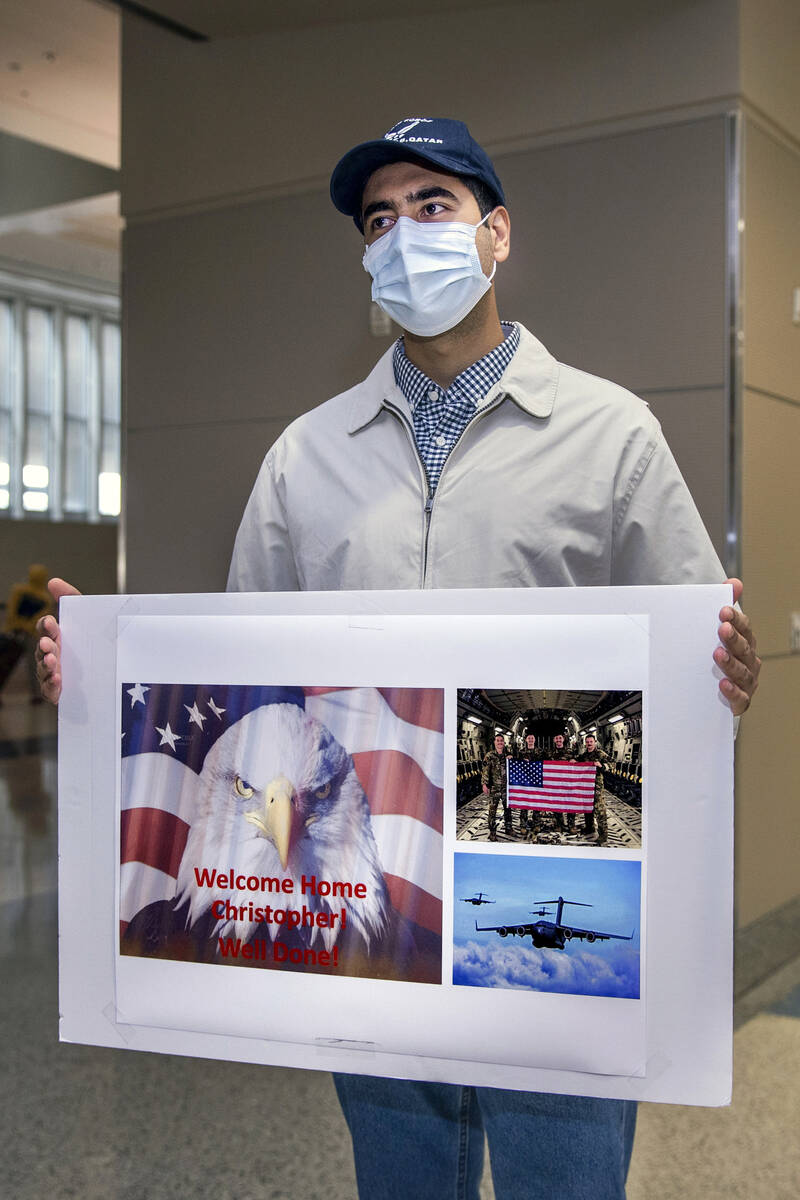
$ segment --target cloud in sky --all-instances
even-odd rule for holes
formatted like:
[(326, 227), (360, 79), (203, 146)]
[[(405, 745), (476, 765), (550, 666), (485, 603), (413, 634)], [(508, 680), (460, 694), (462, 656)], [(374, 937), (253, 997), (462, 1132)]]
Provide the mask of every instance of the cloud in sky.
[(565, 952), (511, 944), (480, 945), (472, 940), (454, 946), (453, 983), (465, 986), (492, 987), (626, 998), (639, 998), (640, 953), (628, 946), (610, 947), (600, 954), (587, 950)]

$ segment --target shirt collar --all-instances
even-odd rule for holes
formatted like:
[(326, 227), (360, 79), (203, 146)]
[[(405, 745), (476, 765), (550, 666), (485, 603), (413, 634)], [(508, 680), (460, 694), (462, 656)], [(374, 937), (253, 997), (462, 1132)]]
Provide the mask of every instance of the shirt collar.
[[(558, 387), (559, 364), (540, 342), (520, 324), (514, 323), (520, 335), (519, 348), (499, 380), (484, 398), (484, 404), (492, 399), (501, 391), (522, 409), (534, 417), (547, 418), (552, 411)], [(393, 366), (394, 346), (390, 346), (376, 364), (369, 376), (349, 392), (348, 417), (348, 432), (353, 434), (369, 425), (386, 405), (403, 408), (408, 405), (403, 393), (395, 380)]]
[(405, 352), (404, 339), (400, 338), (394, 345), (392, 360), (395, 380), (413, 413), (419, 403), (428, 397), (431, 391), (435, 391), (440, 399), (449, 394), (457, 394), (468, 399), (477, 408), (490, 390), (500, 379), (517, 351), (520, 340), (519, 326), (503, 321), (504, 340), (487, 354), (460, 373), (446, 390), (436, 384), (408, 359)]

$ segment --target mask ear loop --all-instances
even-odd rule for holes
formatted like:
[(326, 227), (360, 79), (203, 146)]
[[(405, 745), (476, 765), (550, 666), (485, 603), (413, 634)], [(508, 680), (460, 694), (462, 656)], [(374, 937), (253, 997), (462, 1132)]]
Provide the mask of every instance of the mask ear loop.
[[(496, 209), (494, 208), (489, 211), (475, 227), (475, 231), (485, 224)], [(496, 273), (498, 263), (495, 259), (491, 275), (486, 277), (489, 283), (491, 283)]]

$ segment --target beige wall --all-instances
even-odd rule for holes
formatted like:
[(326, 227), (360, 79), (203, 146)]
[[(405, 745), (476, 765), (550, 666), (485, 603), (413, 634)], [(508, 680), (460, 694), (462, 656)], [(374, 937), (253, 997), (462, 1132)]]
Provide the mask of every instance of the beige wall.
[(800, 719), (800, 656), (767, 659), (757, 700), (741, 724), (737, 746), (736, 871), (736, 899), (737, 925), (742, 928), (798, 895), (798, 783), (794, 743)]
[(800, 141), (800, 29), (800, 4), (795, 0), (739, 0), (740, 14), (740, 92), (759, 113), (796, 141)]
[(743, 576), (746, 586), (746, 607), (756, 627), (763, 662), (761, 687), (753, 707), (741, 725), (737, 750), (737, 899), (739, 924), (747, 924), (798, 894), (798, 847), (800, 843), (800, 782), (793, 745), (800, 722), (800, 654), (789, 652), (789, 611), (800, 611), (800, 553), (798, 549), (797, 518), (800, 511), (800, 405), (747, 391), (745, 395), (743, 433)]
[[(754, 622), (764, 663), (761, 692), (742, 726), (737, 755), (738, 920), (745, 925), (798, 893), (797, 847), (800, 843), (799, 778), (791, 742), (800, 722), (800, 655), (790, 653), (790, 613), (800, 611), (800, 538), (796, 529), (800, 507), (800, 328), (791, 321), (791, 289), (800, 284), (800, 148), (749, 119), (745, 124), (744, 223), (743, 249), (744, 381), (742, 436), (742, 567), (746, 588), (746, 607)], [(793, 83), (800, 100), (800, 80)]]
[(343, 150), (360, 140), (376, 136), (411, 111), (460, 116), (494, 154), (537, 136), (592, 136), (604, 122), (630, 119), (648, 124), (680, 118), (705, 105), (719, 106), (736, 95), (738, 76), (737, 0), (561, 0), (556, 4), (523, 2), (500, 7), (342, 24), (191, 44), (133, 18), (123, 21), (123, 124), (124, 212), (129, 216), (255, 197), (261, 193), (327, 185), (331, 167)]
[[(798, 527), (800, 516), (800, 402), (781, 400), (747, 389), (744, 400), (743, 445), (743, 570), (747, 587), (747, 608), (757, 628), (761, 655), (772, 658), (790, 654), (790, 613), (800, 611), (800, 557)], [(794, 657), (800, 668), (800, 655)]]
[[(752, 120), (745, 122), (744, 216), (745, 220), (744, 251), (745, 385), (800, 404), (800, 325), (792, 325), (792, 290), (800, 285), (800, 148), (779, 140)], [(798, 104), (800, 108), (800, 86), (798, 82)], [(800, 54), (798, 50), (798, 69), (800, 73)]]

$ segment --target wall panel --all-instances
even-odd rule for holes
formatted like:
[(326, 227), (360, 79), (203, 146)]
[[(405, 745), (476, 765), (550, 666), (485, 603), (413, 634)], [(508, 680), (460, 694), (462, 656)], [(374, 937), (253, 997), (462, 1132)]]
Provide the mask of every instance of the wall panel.
[(800, 721), (800, 656), (787, 656), (765, 662), (759, 691), (751, 709), (741, 723), (736, 749), (736, 901), (738, 926), (745, 926), (798, 895), (798, 846), (800, 842), (800, 813), (794, 744)]
[(241, 426), (221, 422), (213, 427), (163, 428), (129, 433), (127, 459), (127, 591), (132, 592), (223, 592), (237, 526), (265, 452), (283, 428), (283, 422), (250, 422), (243, 437)]
[(792, 291), (800, 285), (800, 149), (794, 150), (777, 141), (751, 120), (745, 123), (744, 238), (744, 270), (745, 382), (747, 386), (764, 390), (800, 402), (800, 325), (792, 324)]
[(2, 547), (0, 558), (0, 596), (4, 601), (13, 583), (27, 579), (29, 564), (42, 563), (51, 575), (63, 577), (84, 592), (96, 594), (114, 594), (117, 590), (117, 525), (109, 523), (52, 522), (48, 521), (3, 519), (0, 523), (0, 540)]
[(792, 137), (796, 142), (800, 142), (800, 70), (798, 66), (798, 49), (800, 45), (800, 6), (796, 0), (739, 0), (740, 40), (740, 89), (744, 96)]
[(361, 265), (363, 242), (353, 224), (335, 211), (326, 195), (316, 192), (133, 226), (125, 240), (126, 279), (125, 308), (127, 343), (129, 424), (132, 429), (226, 421), (290, 420), (364, 377), (391, 339), (376, 340), (368, 334), (369, 280)]
[(131, 17), (123, 21), (124, 212), (128, 215), (252, 194), (258, 190), (324, 184), (336, 159), (351, 145), (379, 135), (409, 113), (459, 116), (495, 153), (521, 139), (584, 129), (589, 136), (603, 120), (628, 119), (668, 120), (699, 105), (720, 106), (738, 90), (737, 0), (702, 0), (667, 5), (658, 0), (561, 0), (556, 3), (511, 3), (504, 7), (413, 16), (377, 10), (373, 21), (339, 23), (260, 36), (220, 38), (204, 44), (186, 42)]
[(502, 312), (522, 317), (560, 359), (638, 391), (722, 386), (724, 375), (724, 120), (712, 119), (608, 137), (496, 158), (512, 215), (512, 257), (498, 272), (498, 290)]
[(775, 400), (746, 390), (744, 404), (743, 439), (743, 576), (746, 587), (747, 608), (757, 630), (761, 652), (767, 654), (785, 653), (789, 650), (790, 612), (800, 610), (800, 560), (798, 528), (800, 513), (800, 405)]

